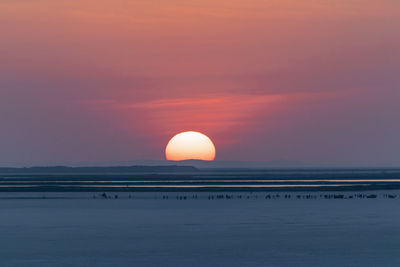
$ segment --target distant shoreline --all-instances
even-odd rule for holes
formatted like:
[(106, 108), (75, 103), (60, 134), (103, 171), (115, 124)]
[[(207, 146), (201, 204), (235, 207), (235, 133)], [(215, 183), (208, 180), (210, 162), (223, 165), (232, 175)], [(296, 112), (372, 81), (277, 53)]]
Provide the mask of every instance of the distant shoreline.
[[(284, 191), (288, 192), (343, 191), (392, 190), (400, 189), (400, 170), (394, 169), (371, 169), (351, 170), (347, 169), (323, 170), (319, 169), (299, 170), (257, 170), (247, 171), (231, 169), (224, 171), (202, 171), (193, 167), (164, 166), (153, 167), (141, 166), (134, 166), (130, 167), (85, 167), (81, 168), (59, 167), (40, 167), (23, 169), (16, 172), (0, 173), (0, 192), (101, 192), (105, 191), (112, 192), (175, 192), (277, 192)], [(32, 173), (32, 169), (39, 172), (48, 171), (44, 173)], [(83, 171), (80, 173), (73, 173), (76, 171)]]
[(370, 191), (393, 190), (400, 190), (400, 184), (391, 185), (376, 185), (360, 186), (356, 185), (342, 186), (312, 186), (304, 185), (285, 187), (287, 186), (271, 187), (247, 187), (243, 186), (231, 187), (227, 186), (221, 187), (188, 187), (184, 188), (174, 187), (162, 187), (158, 186), (148, 187), (117, 187), (119, 188), (103, 186), (105, 187), (58, 187), (54, 186), (14, 187), (0, 187), (0, 194), (3, 192), (327, 192), (346, 191), (350, 192), (361, 191)]

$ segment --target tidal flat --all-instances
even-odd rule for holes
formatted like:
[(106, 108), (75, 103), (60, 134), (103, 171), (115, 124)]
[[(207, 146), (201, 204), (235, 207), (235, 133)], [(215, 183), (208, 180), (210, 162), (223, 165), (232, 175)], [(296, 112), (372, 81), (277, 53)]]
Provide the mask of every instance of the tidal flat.
[[(190, 169), (185, 168), (175, 173), (177, 166), (172, 166), (172, 170), (160, 168), (135, 166), (137, 167), (92, 168), (65, 168), (58, 167), (50, 168), (12, 169), (7, 172), (0, 173), (0, 192), (91, 192), (116, 191), (123, 192), (192, 191), (196, 192), (263, 191), (353, 191), (400, 189), (400, 169), (273, 169), (269, 170), (245, 169)], [(78, 171), (82, 173), (73, 173)], [(97, 171), (102, 173), (92, 172)]]

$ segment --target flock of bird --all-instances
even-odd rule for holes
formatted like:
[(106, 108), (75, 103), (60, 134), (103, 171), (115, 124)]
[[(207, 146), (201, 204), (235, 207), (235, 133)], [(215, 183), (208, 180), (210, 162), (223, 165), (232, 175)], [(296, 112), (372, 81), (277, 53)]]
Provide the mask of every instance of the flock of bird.
[[(171, 193), (170, 195), (154, 196), (155, 200), (160, 198), (166, 200), (170, 199), (183, 200), (205, 198), (209, 200), (228, 199), (265, 199), (269, 200), (274, 199), (374, 199), (378, 198), (393, 199), (400, 198), (400, 195), (394, 194), (380, 194), (364, 193), (342, 194), (335, 193), (333, 194), (291, 194), (287, 193), (283, 194), (269, 194), (263, 195), (259, 194), (255, 194), (251, 193), (245, 194), (210, 194), (206, 196), (205, 195), (191, 194), (177, 195), (173, 196)], [(93, 195), (93, 199), (99, 197), (105, 199), (117, 199), (121, 197), (117, 194), (111, 194), (103, 193), (99, 195)], [(135, 195), (129, 194), (128, 198), (131, 199), (137, 198)]]

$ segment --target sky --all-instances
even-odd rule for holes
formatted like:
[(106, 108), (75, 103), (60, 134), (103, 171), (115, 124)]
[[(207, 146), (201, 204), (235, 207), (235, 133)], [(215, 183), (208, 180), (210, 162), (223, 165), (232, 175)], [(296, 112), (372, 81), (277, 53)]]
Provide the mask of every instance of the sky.
[(21, 165), (50, 164), (56, 162), (88, 162), (150, 160), (164, 160), (164, 149), (170, 138), (177, 133), (190, 130), (203, 132), (213, 140), (217, 149), (217, 160), (263, 161), (286, 160), (316, 165), (371, 166), (400, 166), (400, 2), (396, 0), (217, 0), (57, 0), (0, 0), (0, 165)]

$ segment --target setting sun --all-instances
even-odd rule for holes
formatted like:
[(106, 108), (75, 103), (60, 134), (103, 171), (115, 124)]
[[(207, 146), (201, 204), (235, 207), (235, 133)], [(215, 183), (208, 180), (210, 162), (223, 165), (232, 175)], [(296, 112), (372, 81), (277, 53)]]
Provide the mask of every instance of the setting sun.
[(167, 145), (165, 153), (167, 160), (177, 161), (186, 160), (201, 160), (212, 161), (215, 159), (216, 151), (215, 147), (213, 143), (210, 138), (205, 135), (201, 133), (192, 131), (183, 132), (176, 135), (171, 139)]

